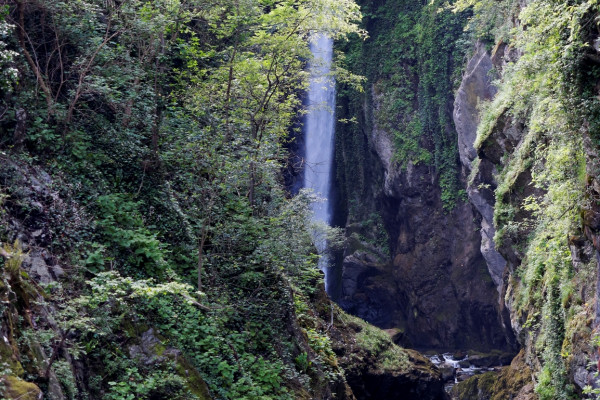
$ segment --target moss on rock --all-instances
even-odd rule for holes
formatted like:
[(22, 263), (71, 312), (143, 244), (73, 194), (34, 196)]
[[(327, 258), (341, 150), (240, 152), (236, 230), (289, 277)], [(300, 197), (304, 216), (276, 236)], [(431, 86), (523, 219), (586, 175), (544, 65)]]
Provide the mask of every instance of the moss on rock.
[(200, 374), (189, 362), (186, 358), (180, 355), (176, 359), (176, 370), (178, 375), (185, 379), (186, 385), (189, 391), (199, 398), (201, 400), (211, 400), (212, 398), (206, 383)]
[[(338, 306), (334, 305), (333, 311), (329, 308), (328, 312), (320, 315), (321, 319), (326, 320), (331, 318), (332, 322), (329, 331), (333, 351), (336, 353), (339, 365), (343, 368), (348, 382), (357, 399), (380, 398), (389, 398), (402, 392), (404, 400), (430, 400), (445, 399), (440, 371), (427, 359), (418, 352), (399, 347), (393, 342), (388, 333), (358, 318), (345, 313)], [(328, 301), (324, 296), (317, 296), (313, 301), (321, 302)]]
[(14, 348), (8, 343), (3, 340), (0, 340), (0, 362), (5, 363), (9, 366), (13, 374), (17, 376), (21, 376), (24, 372), (24, 370), (21, 364), (16, 357)]
[(452, 388), (451, 395), (452, 399), (457, 400), (537, 400), (538, 398), (534, 391), (534, 387), (531, 370), (525, 362), (524, 351), (521, 351), (513, 360), (510, 366), (504, 368), (499, 372), (489, 372), (479, 375), (474, 376), (464, 381), (459, 383)]
[(42, 393), (39, 387), (31, 382), (27, 382), (13, 375), (9, 375), (2, 378), (2, 382), (4, 385), (4, 389), (2, 394), (4, 399), (11, 400), (36, 400), (41, 399)]

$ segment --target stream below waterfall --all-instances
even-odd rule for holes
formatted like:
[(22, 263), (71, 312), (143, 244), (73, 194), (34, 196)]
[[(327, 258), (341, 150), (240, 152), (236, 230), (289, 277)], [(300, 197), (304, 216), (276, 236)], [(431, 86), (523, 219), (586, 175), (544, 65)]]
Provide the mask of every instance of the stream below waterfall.
[(501, 362), (499, 365), (490, 365), (489, 360), (483, 359), (477, 356), (471, 357), (466, 353), (459, 352), (455, 353), (446, 352), (427, 356), (428, 359), (441, 371), (443, 380), (445, 381), (444, 389), (449, 393), (454, 385), (467, 379), (475, 375), (491, 371), (499, 371), (504, 366)]

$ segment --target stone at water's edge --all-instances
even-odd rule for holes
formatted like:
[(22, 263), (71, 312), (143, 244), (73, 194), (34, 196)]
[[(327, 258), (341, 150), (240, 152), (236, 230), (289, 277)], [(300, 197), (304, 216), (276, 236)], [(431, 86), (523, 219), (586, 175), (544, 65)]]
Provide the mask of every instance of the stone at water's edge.
[[(403, 349), (395, 345), (390, 339), (387, 333), (357, 318), (345, 313), (335, 305), (333, 311), (333, 325), (329, 327), (328, 332), (337, 361), (344, 371), (347, 382), (357, 400), (448, 400), (440, 371), (426, 358), (414, 350)], [(329, 321), (331, 317), (330, 301), (322, 289), (316, 292), (311, 300), (316, 306), (322, 320)]]
[(455, 385), (451, 391), (451, 396), (452, 400), (505, 400), (509, 399), (516, 400), (537, 400), (538, 398), (534, 391), (534, 384), (532, 380), (532, 372), (525, 362), (524, 352), (522, 350), (517, 357), (515, 357), (510, 366), (504, 368), (499, 372), (488, 372), (481, 375), (477, 375)]
[(421, 400), (446, 400), (447, 398), (444, 388), (441, 372), (436, 369), (421, 355), (413, 350), (406, 350), (411, 364), (410, 370), (406, 371), (391, 372), (376, 368), (370, 368), (363, 370), (359, 376), (347, 376), (348, 381), (358, 399)]

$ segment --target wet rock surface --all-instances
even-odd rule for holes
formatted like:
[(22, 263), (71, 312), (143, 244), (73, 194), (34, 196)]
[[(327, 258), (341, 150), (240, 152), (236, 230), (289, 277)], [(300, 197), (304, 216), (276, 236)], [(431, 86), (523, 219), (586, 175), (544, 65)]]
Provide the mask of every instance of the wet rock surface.
[[(369, 400), (387, 399), (392, 400), (448, 400), (447, 394), (444, 390), (444, 381), (441, 373), (431, 361), (416, 351), (398, 347), (389, 338), (401, 332), (393, 330), (385, 332), (367, 324), (359, 318), (346, 314), (336, 306), (330, 307), (330, 301), (321, 287), (311, 300), (316, 306), (321, 320), (333, 322), (328, 328), (333, 350), (340, 366), (344, 371), (344, 375), (353, 395), (340, 397), (346, 399)], [(343, 393), (343, 388), (338, 389)]]
[(430, 360), (440, 371), (445, 384), (445, 389), (448, 393), (457, 383), (465, 381), (476, 375), (483, 374), (490, 371), (497, 372), (504, 366), (510, 364), (513, 358), (513, 354), (496, 351), (489, 353), (483, 353), (468, 351), (456, 351), (453, 353), (445, 353), (433, 355), (428, 357)]
[(398, 329), (406, 334), (399, 337), (398, 343), (407, 347), (426, 348), (458, 348), (471, 347), (486, 351), (493, 348), (508, 349), (510, 345), (500, 317), (496, 287), (481, 251), (481, 236), (478, 230), (478, 216), (470, 204), (459, 204), (450, 214), (443, 211), (439, 189), (427, 166), (414, 166), (410, 177), (402, 172), (395, 183), (394, 197), (382, 196), (380, 201), (385, 227), (391, 238), (391, 258), (384, 259), (359, 251), (346, 253), (343, 264), (342, 293), (339, 303), (345, 310), (385, 329)]
[(458, 382), (450, 387), (449, 391), (452, 400), (535, 400), (538, 398), (534, 391), (534, 385), (532, 379), (532, 372), (525, 362), (525, 356), (523, 351), (513, 359), (509, 366), (486, 371), (482, 368), (478, 373)]
[[(389, 241), (390, 255), (383, 258), (371, 251), (357, 251), (355, 245), (348, 245), (343, 258), (341, 292), (338, 303), (347, 311), (385, 329), (396, 329), (404, 333), (395, 337), (402, 346), (420, 348), (474, 348), (485, 352), (493, 349), (514, 350), (516, 346), (509, 322), (500, 300), (501, 288), (506, 261), (493, 247), (493, 187), (473, 192), (473, 202), (460, 202), (450, 211), (444, 210), (437, 173), (429, 165), (408, 163), (404, 169), (393, 160), (393, 141), (391, 136), (375, 123), (364, 135), (378, 162), (370, 167), (373, 173), (381, 171), (382, 177), (373, 181), (368, 206), (379, 210)], [(473, 147), (478, 119), (478, 103), (492, 97), (495, 93), (489, 73), (493, 62), (481, 44), (471, 62), (460, 93), (455, 117), (460, 122), (461, 160), (468, 164), (477, 156)], [(379, 97), (372, 87), (373, 108), (377, 108)], [(469, 169), (463, 168), (461, 179), (465, 188)], [(485, 172), (493, 176), (493, 165), (489, 164), (490, 169)]]

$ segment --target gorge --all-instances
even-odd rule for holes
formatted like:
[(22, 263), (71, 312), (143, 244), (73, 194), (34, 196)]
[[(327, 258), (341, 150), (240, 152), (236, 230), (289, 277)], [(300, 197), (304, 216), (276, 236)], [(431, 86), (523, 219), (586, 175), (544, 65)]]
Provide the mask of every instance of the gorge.
[[(600, 7), (596, 0), (243, 0), (20, 0), (0, 5), (0, 397), (13, 400), (255, 399), (548, 400), (594, 399), (599, 396), (600, 250)], [(325, 223), (337, 229), (314, 228)]]
[[(338, 124), (337, 144), (338, 175), (348, 241), (343, 266), (343, 291), (341, 307), (388, 331), (397, 343), (423, 350), (497, 350), (508, 354), (523, 349), (497, 385), (486, 373), (456, 386), (452, 393), (457, 398), (585, 398), (584, 392), (595, 398), (596, 374), (594, 347), (597, 263), (594, 257), (594, 236), (583, 215), (595, 215), (595, 189), (589, 189), (595, 178), (596, 155), (589, 123), (595, 119), (595, 78), (589, 79), (598, 66), (588, 60), (597, 50), (590, 45), (598, 36), (597, 24), (586, 25), (588, 30), (569, 30), (566, 20), (577, 25), (594, 17), (596, 10), (586, 1), (569, 6), (556, 2), (462, 2), (475, 6), (474, 15), (465, 7), (442, 11), (441, 5), (422, 6), (400, 1), (362, 2), (368, 16), (364, 22), (371, 36), (366, 42), (345, 44), (347, 66), (369, 78), (364, 95), (350, 91), (338, 97), (338, 113), (343, 120), (355, 116), (359, 125)], [(524, 367), (533, 369), (532, 377), (515, 373)], [(579, 51), (560, 53), (562, 46), (576, 46)], [(464, 54), (460, 45), (466, 37), (471, 44)], [(592, 208), (580, 215), (571, 212)]]
[[(387, 58), (379, 68), (387, 68), (385, 63), (400, 65), (401, 72), (359, 71), (366, 75), (370, 74), (364, 101), (351, 103), (352, 99), (342, 99), (342, 118), (358, 114), (360, 129), (353, 131), (342, 125), (338, 164), (349, 180), (345, 184), (347, 219), (355, 245), (346, 249), (341, 304), (343, 308), (383, 328), (396, 330), (399, 344), (430, 350), (468, 350), (487, 351), (494, 349), (509, 353), (517, 347), (509, 321), (503, 313), (496, 282), (500, 276), (491, 276), (482, 247), (482, 236), (479, 231), (481, 216), (459, 192), (466, 184), (468, 172), (459, 166), (455, 129), (452, 119), (453, 97), (451, 72), (462, 67), (462, 58), (447, 57), (434, 60), (445, 65), (430, 65), (430, 58), (440, 56), (438, 48), (430, 47), (431, 53), (417, 54), (421, 50), (409, 49), (413, 41), (423, 48), (428, 44), (410, 26), (429, 23), (430, 36), (440, 35), (452, 47), (459, 41), (466, 16), (457, 15), (433, 16), (433, 9), (415, 7), (405, 15), (409, 21), (396, 21), (388, 17), (373, 17), (366, 23), (372, 36), (364, 45), (360, 57), (366, 60), (365, 67), (370, 68), (382, 51), (374, 43), (387, 39), (396, 28), (406, 29), (406, 49), (395, 59)], [(389, 2), (384, 6), (391, 15), (407, 2)], [(364, 160), (357, 159), (356, 142), (363, 143)], [(360, 169), (362, 188), (355, 188), (357, 163)], [(437, 170), (446, 170), (448, 184), (445, 188)], [(438, 99), (439, 104), (428, 105), (428, 96)], [(373, 230), (384, 230), (375, 233), (384, 236), (385, 240), (373, 238)], [(371, 197), (371, 202), (360, 204), (366, 193)], [(365, 225), (367, 218), (372, 221), (379, 220), (379, 225)], [(457, 51), (450, 47), (442, 51), (452, 54)], [(399, 153), (398, 146), (406, 146), (406, 153)], [(395, 81), (405, 83), (408, 87), (399, 86)], [(444, 203), (444, 195), (452, 204)], [(410, 64), (417, 64), (408, 71)]]

